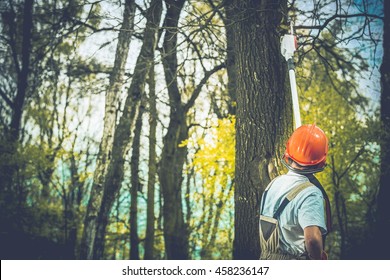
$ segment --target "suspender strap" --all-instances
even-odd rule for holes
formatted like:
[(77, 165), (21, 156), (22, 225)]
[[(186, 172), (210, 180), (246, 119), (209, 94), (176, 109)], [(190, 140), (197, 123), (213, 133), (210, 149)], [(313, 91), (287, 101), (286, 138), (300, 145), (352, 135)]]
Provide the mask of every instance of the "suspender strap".
[(312, 183), (308, 181), (298, 185), (291, 190), (284, 199), (277, 210), (273, 216), (274, 219), (277, 219), (281, 213), (290, 201), (292, 201), (299, 193), (305, 189), (310, 186), (312, 186)]
[(267, 194), (268, 191), (276, 179), (277, 177), (273, 179), (268, 185), (264, 192), (262, 197), (261, 204), (260, 214), (262, 214), (264, 208), (264, 204)]
[(264, 209), (264, 206), (265, 202), (264, 204), (267, 195), (268, 189), (266, 189), (263, 194), (261, 204), (260, 215), (262, 214)]
[(290, 201), (294, 199), (300, 192), (310, 186), (312, 186), (312, 183), (308, 181), (301, 184), (292, 189), (288, 194), (286, 198), (287, 199)]
[(329, 234), (332, 230), (332, 223), (331, 210), (331, 206), (329, 198), (325, 190), (317, 178), (312, 174), (305, 174), (305, 175), (309, 180), (312, 184), (319, 188), (322, 193), (323, 196), (325, 201), (326, 221), (327, 231)]

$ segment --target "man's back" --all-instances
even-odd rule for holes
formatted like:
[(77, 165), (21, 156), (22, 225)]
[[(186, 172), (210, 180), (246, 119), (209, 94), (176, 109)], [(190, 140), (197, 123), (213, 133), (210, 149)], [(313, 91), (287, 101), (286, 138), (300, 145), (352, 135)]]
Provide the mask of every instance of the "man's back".
[[(321, 191), (314, 185), (303, 190), (287, 205), (278, 218), (280, 231), (280, 239), (279, 244), (281, 251), (295, 256), (299, 256), (305, 253), (304, 240), (304, 228), (310, 226), (318, 226), (322, 234), (326, 234), (326, 228), (323, 197)], [(278, 177), (273, 181), (271, 186), (267, 192), (266, 200), (261, 214), (265, 216), (272, 217), (288, 193), (295, 187), (310, 180), (305, 176), (291, 171), (286, 174)]]

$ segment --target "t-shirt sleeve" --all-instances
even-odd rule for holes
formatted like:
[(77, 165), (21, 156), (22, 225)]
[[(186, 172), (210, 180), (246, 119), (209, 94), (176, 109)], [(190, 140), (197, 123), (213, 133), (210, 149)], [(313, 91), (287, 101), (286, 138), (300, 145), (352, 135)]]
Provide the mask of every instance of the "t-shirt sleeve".
[(310, 192), (310, 193), (305, 195), (303, 199), (298, 208), (298, 221), (300, 225), (303, 229), (309, 226), (317, 226), (320, 228), (322, 235), (326, 234), (327, 230), (325, 220), (325, 214), (324, 201), (323, 197), (321, 193), (318, 189), (314, 189), (316, 190)]

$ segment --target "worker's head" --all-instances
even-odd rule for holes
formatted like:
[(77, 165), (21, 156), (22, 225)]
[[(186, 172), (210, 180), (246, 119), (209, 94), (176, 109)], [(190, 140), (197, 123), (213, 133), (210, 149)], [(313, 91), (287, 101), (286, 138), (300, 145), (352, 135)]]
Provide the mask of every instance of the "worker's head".
[(284, 156), (284, 163), (289, 169), (300, 173), (315, 173), (323, 170), (325, 166), (328, 149), (328, 140), (324, 132), (320, 128), (315, 125), (303, 125), (295, 130), (289, 139), (286, 145), (286, 150)]

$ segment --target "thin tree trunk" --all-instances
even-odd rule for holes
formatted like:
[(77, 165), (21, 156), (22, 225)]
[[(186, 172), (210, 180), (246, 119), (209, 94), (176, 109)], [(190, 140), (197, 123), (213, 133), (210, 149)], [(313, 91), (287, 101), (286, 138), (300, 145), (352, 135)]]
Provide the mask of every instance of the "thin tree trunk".
[(156, 95), (155, 89), (156, 87), (155, 80), (154, 67), (150, 68), (148, 83), (149, 85), (149, 146), (148, 179), (147, 202), (147, 222), (146, 229), (145, 246), (145, 250), (144, 259), (149, 260), (153, 259), (155, 227), (154, 204), (155, 206), (155, 186), (157, 169), (156, 168), (157, 164), (156, 157), (156, 136), (157, 120)]
[(341, 197), (340, 191), (336, 191), (334, 195), (335, 206), (336, 210), (337, 218), (339, 227), (340, 239), (340, 258), (343, 259), (345, 255), (346, 249), (346, 238), (345, 227), (342, 214), (341, 211)]
[(224, 18), (224, 22), (226, 33), (226, 41), (228, 42), (226, 48), (227, 64), (228, 84), (227, 88), (231, 101), (228, 105), (228, 113), (232, 115), (236, 115), (236, 103), (237, 99), (236, 86), (237, 77), (235, 65), (235, 57), (234, 50), (232, 42), (234, 41), (234, 33), (235, 31), (233, 27), (234, 11), (230, 4), (225, 7), (225, 12), (226, 16), (222, 18)]
[[(113, 260), (117, 259), (116, 254), (117, 256), (118, 246), (118, 242), (119, 244), (122, 242), (121, 237), (122, 233), (121, 231), (120, 235), (117, 235), (114, 241), (112, 257)], [(118, 224), (121, 223), (120, 218), (120, 200), (119, 195), (116, 202), (116, 208), (115, 210), (116, 214), (116, 218), (117, 232), (118, 234)]]
[(212, 197), (207, 197), (208, 203), (209, 205), (205, 208), (207, 209), (207, 213), (203, 213), (201, 220), (202, 225), (203, 223), (202, 238), (202, 249), (200, 253), (201, 258), (206, 260), (209, 256), (209, 246), (208, 248), (209, 242), (209, 238), (212, 226), (212, 224), (214, 216), (214, 205), (216, 204), (217, 198), (214, 197), (215, 192), (210, 196)]
[(47, 145), (52, 151), (51, 155), (47, 158), (49, 163), (38, 173), (38, 177), (42, 184), (42, 189), (40, 199), (44, 204), (50, 200), (50, 192), (52, 187), (50, 183), (51, 183), (51, 177), (55, 170), (55, 160), (57, 157), (57, 155), (62, 146), (62, 139), (57, 144), (54, 140), (54, 123), (58, 114), (58, 101), (57, 103), (58, 95), (59, 81), (60, 72), (56, 64), (55, 66), (55, 75), (53, 75), (52, 81), (55, 86), (54, 92), (52, 94), (52, 103), (54, 107), (50, 115), (50, 120), (46, 129), (47, 133), (41, 133), (41, 144), (46, 143), (44, 136), (47, 135)]
[[(80, 182), (80, 177), (78, 173), (78, 168), (75, 156), (73, 153), (70, 159), (71, 185), (68, 191), (68, 195), (66, 197), (64, 193), (64, 203), (65, 207), (64, 211), (65, 217), (65, 223), (67, 223), (66, 237), (65, 241), (66, 249), (68, 250), (68, 254), (72, 259), (76, 257), (77, 236), (78, 228), (80, 225), (80, 221), (77, 216), (78, 211), (80, 206), (81, 200), (78, 196), (78, 192), (81, 187), (83, 183)], [(71, 149), (74, 151), (74, 142)]]
[(124, 9), (123, 22), (119, 33), (113, 70), (110, 77), (110, 83), (106, 94), (104, 123), (103, 134), (99, 149), (94, 177), (94, 181), (88, 205), (84, 223), (84, 228), (81, 245), (80, 256), (81, 259), (93, 259), (93, 247), (96, 231), (96, 225), (98, 213), (101, 205), (102, 200), (104, 179), (109, 161), (112, 147), (115, 124), (118, 101), (118, 94), (121, 88), (132, 35), (134, 26), (135, 4), (135, 0), (126, 0)]
[[(218, 233), (220, 219), (225, 207), (226, 203), (230, 196), (231, 192), (233, 188), (233, 184), (231, 184), (226, 193), (222, 191), (221, 192), (218, 199), (218, 203), (216, 204), (215, 215), (209, 241), (206, 247), (208, 252), (212, 250), (210, 250), (214, 245), (215, 247), (215, 242), (217, 237), (217, 233)], [(209, 253), (206, 255), (210, 258), (213, 256)]]
[(233, 253), (234, 259), (258, 259), (260, 255), (258, 219), (259, 219), (259, 206), (262, 193), (270, 180), (268, 169), (271, 159), (277, 155), (291, 125), (291, 109), (287, 87), (285, 62), (280, 53), (280, 36), (278, 28), (283, 16), (287, 10), (287, 1), (253, 0), (228, 0), (227, 5), (229, 19), (234, 35), (233, 41), (227, 42), (229, 47), (234, 51), (234, 67), (233, 72), (236, 76), (237, 110), (236, 133), (235, 200), (235, 235)]
[(114, 134), (113, 146), (112, 151), (112, 156), (107, 169), (107, 173), (105, 177), (103, 197), (99, 213), (95, 240), (94, 245), (94, 258), (99, 259), (103, 258), (104, 246), (104, 239), (110, 211), (116, 196), (120, 188), (124, 174), (124, 166), (125, 156), (132, 139), (132, 134), (139, 111), (141, 101), (141, 97), (144, 93), (144, 89), (148, 71), (153, 63), (154, 53), (157, 43), (157, 36), (162, 10), (162, 4), (161, 0), (153, 0), (147, 12), (147, 21), (145, 29), (143, 42), (140, 53), (138, 57), (129, 91), (125, 103), (124, 110)]
[(161, 231), (163, 231), (163, 198), (162, 194), (161, 185), (160, 188), (158, 190), (158, 200), (159, 214), (157, 218), (157, 228)]
[(194, 167), (191, 167), (190, 171), (187, 176), (186, 189), (185, 198), (186, 210), (186, 221), (187, 225), (189, 225), (191, 220), (192, 215), (191, 202), (191, 195), (190, 197), (191, 191), (191, 180), (194, 176), (195, 171)]
[(140, 260), (139, 251), (138, 223), (138, 192), (140, 189), (141, 185), (139, 177), (140, 148), (140, 144), (142, 127), (142, 120), (143, 110), (141, 107), (138, 115), (134, 131), (134, 138), (132, 146), (131, 169), (131, 194), (130, 217), (130, 256), (129, 256), (131, 260)]

